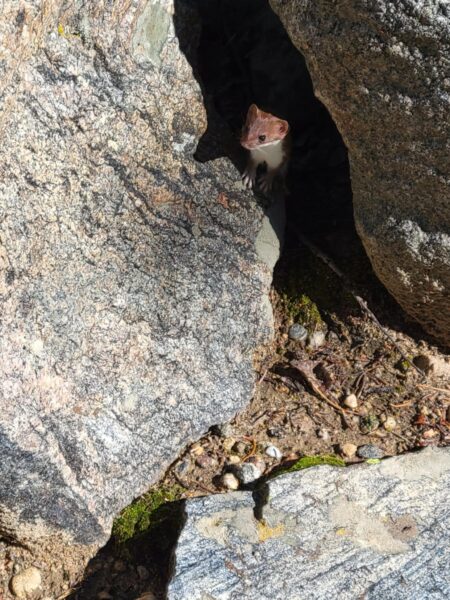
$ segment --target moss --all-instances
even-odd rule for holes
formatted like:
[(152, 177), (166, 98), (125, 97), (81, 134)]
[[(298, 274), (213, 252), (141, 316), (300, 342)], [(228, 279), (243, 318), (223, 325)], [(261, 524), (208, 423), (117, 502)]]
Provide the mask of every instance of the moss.
[(405, 359), (400, 359), (395, 366), (400, 372), (405, 373), (410, 369), (410, 365), (411, 366), (409, 361)]
[(342, 316), (350, 314), (358, 314), (359, 308), (353, 297), (343, 285), (341, 281), (330, 268), (304, 247), (301, 251), (293, 251), (284, 258), (276, 270), (274, 283), (281, 300), (281, 309), (289, 323), (300, 322), (308, 329), (313, 330), (321, 329), (324, 325), (323, 314), (337, 314)]
[(115, 520), (113, 526), (112, 533), (115, 539), (118, 543), (122, 544), (134, 537), (158, 526), (170, 516), (170, 504), (180, 499), (183, 491), (181, 487), (177, 486), (171, 487), (162, 487), (152, 489), (125, 508)]
[(286, 293), (284, 293), (282, 298), (287, 316), (290, 321), (300, 323), (311, 330), (317, 330), (324, 324), (319, 310), (316, 304), (305, 294), (301, 294), (298, 296), (290, 296)]
[(277, 476), (281, 474), (290, 473), (302, 470), (308, 468), (320, 465), (327, 465), (344, 467), (346, 464), (344, 460), (339, 457), (335, 455), (317, 455), (315, 456), (306, 456), (299, 459), (294, 464), (289, 467), (283, 468), (275, 474)]

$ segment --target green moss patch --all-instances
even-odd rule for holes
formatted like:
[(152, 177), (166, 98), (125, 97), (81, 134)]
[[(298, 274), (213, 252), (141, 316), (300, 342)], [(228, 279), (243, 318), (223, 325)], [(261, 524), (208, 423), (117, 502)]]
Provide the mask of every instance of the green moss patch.
[(116, 541), (121, 544), (143, 533), (160, 525), (166, 520), (170, 518), (172, 512), (171, 505), (182, 497), (182, 488), (178, 486), (171, 487), (163, 487), (152, 489), (125, 508), (115, 520), (113, 526), (112, 533)]
[(295, 472), (312, 467), (322, 465), (327, 465), (343, 467), (346, 466), (345, 461), (339, 457), (335, 455), (317, 455), (315, 456), (306, 456), (299, 459), (294, 464), (289, 467), (282, 468), (281, 470), (276, 472), (276, 476), (283, 474)]

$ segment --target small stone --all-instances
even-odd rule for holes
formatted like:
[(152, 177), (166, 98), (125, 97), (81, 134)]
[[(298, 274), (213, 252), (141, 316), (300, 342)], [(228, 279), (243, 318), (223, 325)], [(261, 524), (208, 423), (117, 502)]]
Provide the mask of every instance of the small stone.
[(266, 465), (264, 461), (261, 456), (255, 455), (253, 456), (252, 456), (248, 459), (247, 463), (251, 464), (257, 467), (258, 470), (262, 473), (266, 470)]
[(42, 579), (40, 571), (35, 567), (30, 567), (11, 577), (10, 584), (11, 593), (19, 598), (25, 598), (40, 588)]
[(203, 455), (198, 456), (195, 461), (197, 465), (198, 466), (202, 468), (209, 468), (217, 466), (217, 462), (216, 459), (206, 454), (201, 454)]
[(426, 374), (433, 374), (440, 377), (450, 378), (450, 362), (446, 359), (435, 356), (425, 355), (418, 355), (413, 359), (413, 363), (421, 370)]
[(350, 394), (345, 398), (344, 403), (344, 405), (349, 408), (354, 409), (358, 407), (358, 400), (355, 394)]
[(325, 343), (326, 337), (325, 333), (323, 331), (319, 330), (309, 335), (308, 340), (308, 347), (314, 350), (319, 348)]
[(329, 433), (327, 429), (319, 429), (317, 432), (317, 436), (325, 441), (328, 441), (330, 437)]
[(226, 489), (233, 490), (237, 490), (239, 487), (239, 481), (236, 476), (232, 473), (227, 473), (223, 475), (222, 480), (222, 484)]
[(345, 443), (340, 446), (341, 454), (348, 458), (351, 458), (355, 456), (357, 450), (357, 446), (355, 444), (349, 443)]
[(296, 323), (289, 328), (288, 335), (291, 340), (298, 341), (305, 341), (308, 336), (308, 332), (305, 327), (300, 324)]
[(383, 424), (384, 429), (389, 432), (394, 430), (397, 426), (397, 423), (394, 417), (390, 416), (387, 416)]
[(227, 459), (230, 464), (239, 464), (241, 461), (240, 457), (236, 455), (230, 455)]
[(272, 427), (267, 429), (267, 433), (269, 437), (280, 438), (283, 436), (283, 428), (281, 427)]
[(379, 459), (383, 458), (384, 454), (383, 450), (373, 444), (365, 444), (367, 445), (362, 445), (357, 448), (357, 454), (360, 458), (369, 459)]
[(279, 461), (282, 459), (282, 454), (280, 450), (275, 446), (274, 445), (270, 445), (266, 447), (265, 452), (266, 455)]
[(223, 447), (226, 452), (230, 452), (236, 442), (235, 438), (232, 437), (224, 439), (223, 443)]
[(195, 456), (197, 456), (202, 455), (205, 451), (203, 447), (199, 443), (195, 443), (190, 449), (190, 453)]
[(433, 429), (427, 429), (429, 430), (425, 430), (422, 435), (425, 439), (429, 439), (434, 437), (438, 435), (439, 433), (439, 432)]
[(191, 461), (189, 458), (185, 458), (176, 463), (175, 467), (175, 471), (176, 471), (178, 475), (182, 476), (186, 474), (190, 471), (192, 470), (192, 466), (193, 466)]
[(140, 565), (136, 568), (140, 580), (144, 580), (148, 579), (149, 575), (149, 571), (144, 566)]
[(215, 426), (214, 425), (213, 431), (215, 434), (222, 438), (228, 438), (232, 436), (234, 432), (234, 430), (233, 426), (229, 423), (223, 423)]
[(240, 482), (245, 485), (254, 482), (262, 476), (262, 473), (259, 468), (255, 465), (249, 462), (248, 462), (241, 465), (236, 468), (236, 475)]
[(246, 454), (247, 450), (247, 444), (241, 441), (237, 442), (236, 442), (232, 449), (235, 452), (240, 455), (242, 455)]

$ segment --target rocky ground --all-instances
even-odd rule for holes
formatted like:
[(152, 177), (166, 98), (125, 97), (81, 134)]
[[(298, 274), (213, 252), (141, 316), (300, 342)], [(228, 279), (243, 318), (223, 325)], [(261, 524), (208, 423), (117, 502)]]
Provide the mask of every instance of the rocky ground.
[[(30, 555), (27, 549), (4, 545), (1, 574), (5, 600), (11, 596), (6, 590), (12, 576), (31, 564), (39, 569), (46, 595), (35, 594), (36, 598), (110, 599), (163, 598), (170, 565), (171, 549), (177, 537), (182, 508), (179, 500), (244, 488), (256, 478), (279, 472), (303, 457), (318, 456), (325, 461), (343, 461), (348, 464), (391, 456), (427, 446), (444, 446), (450, 443), (450, 364), (444, 351), (435, 346), (397, 307), (372, 275), (355, 237), (347, 234), (314, 240), (345, 278), (341, 278), (312, 250), (293, 235), (276, 270), (272, 294), (277, 334), (273, 344), (265, 349), (256, 360), (257, 380), (254, 397), (248, 407), (230, 422), (219, 424), (188, 448), (171, 467), (163, 480), (146, 495), (128, 508), (116, 522), (113, 538), (90, 562), (83, 574), (84, 555), (65, 556), (63, 568), (51, 552)], [(352, 291), (364, 299), (371, 310), (363, 310), (354, 299)]]

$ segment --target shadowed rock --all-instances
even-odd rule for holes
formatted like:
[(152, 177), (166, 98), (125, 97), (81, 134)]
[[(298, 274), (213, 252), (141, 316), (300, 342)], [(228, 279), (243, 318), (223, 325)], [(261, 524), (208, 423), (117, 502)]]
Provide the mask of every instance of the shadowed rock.
[(450, 285), (450, 170), (448, 141), (450, 137), (450, 13), (447, 3), (435, 1), (424, 3), (417, 0), (406, 0), (400, 3), (366, 0), (345, 0), (334, 3), (324, 0), (270, 0), (294, 42), (306, 57), (317, 95), (329, 110), (339, 129), (349, 150), (356, 226), (375, 270), (380, 279), (405, 310), (422, 324), (424, 328), (446, 344), (450, 344), (450, 318), (448, 292)]

